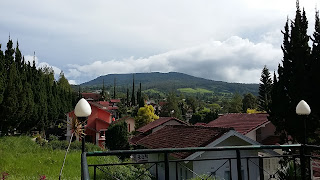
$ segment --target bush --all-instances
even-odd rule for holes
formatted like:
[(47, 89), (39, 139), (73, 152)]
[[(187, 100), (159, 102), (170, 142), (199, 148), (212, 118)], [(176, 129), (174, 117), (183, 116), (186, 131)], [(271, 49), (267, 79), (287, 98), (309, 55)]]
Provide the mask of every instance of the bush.
[[(54, 141), (50, 141), (45, 145), (48, 147), (52, 149), (53, 150), (59, 149), (60, 150), (66, 150), (68, 146), (68, 141), (64, 140), (63, 141), (57, 140), (52, 140)], [(91, 143), (86, 143), (85, 146), (86, 151), (90, 152), (93, 151), (101, 151), (101, 148), (98, 146)], [(82, 146), (82, 143), (78, 141), (75, 141), (71, 143), (70, 148), (71, 152), (73, 150), (81, 150)]]

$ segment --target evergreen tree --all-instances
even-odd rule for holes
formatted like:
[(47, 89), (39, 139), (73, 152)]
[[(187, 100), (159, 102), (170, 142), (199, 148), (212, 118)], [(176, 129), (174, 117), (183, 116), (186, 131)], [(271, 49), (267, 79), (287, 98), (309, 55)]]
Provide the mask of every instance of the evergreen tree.
[(0, 46), (0, 106), (3, 100), (3, 97), (6, 86), (5, 87), (6, 73), (4, 67), (5, 60), (4, 58), (3, 51), (1, 49), (1, 43)]
[(135, 89), (134, 91), (135, 86), (134, 81), (134, 73), (133, 76), (133, 81), (132, 92), (131, 101), (131, 105), (134, 106), (136, 105), (135, 94)]
[[(282, 65), (278, 65), (278, 79), (274, 77), (274, 85), (271, 92), (272, 98), (270, 107), (269, 118), (277, 128), (277, 132), (281, 134), (284, 137), (290, 135), (299, 142), (302, 142), (303, 138), (303, 131), (301, 131), (301, 127), (303, 127), (303, 122), (296, 114), (295, 110), (296, 106), (300, 100), (304, 100), (312, 104), (313, 99), (311, 93), (310, 86), (312, 83), (308, 77), (308, 73), (311, 72), (313, 67), (310, 66), (310, 56), (311, 49), (308, 44), (309, 40), (309, 36), (307, 34), (308, 23), (305, 12), (300, 10), (299, 4), (297, 1), (297, 7), (295, 19), (292, 22), (289, 29), (289, 20), (287, 20), (283, 33), (284, 37), (282, 48), (283, 54)], [(307, 120), (308, 128), (307, 132), (314, 132), (318, 120), (312, 121)], [(313, 119), (314, 115), (318, 110), (312, 108), (312, 113), (309, 117)], [(308, 137), (314, 136), (314, 133), (308, 133)]]
[(262, 71), (260, 81), (262, 82), (259, 84), (259, 88), (258, 105), (258, 110), (260, 111), (264, 111), (269, 112), (269, 105), (271, 102), (271, 94), (272, 86), (272, 81), (269, 70), (268, 69), (265, 65)]

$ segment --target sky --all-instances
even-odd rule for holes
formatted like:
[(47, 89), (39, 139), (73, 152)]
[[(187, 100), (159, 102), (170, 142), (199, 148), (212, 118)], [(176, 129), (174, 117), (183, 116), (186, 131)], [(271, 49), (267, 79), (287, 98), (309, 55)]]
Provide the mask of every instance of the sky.
[[(71, 84), (79, 84), (94, 79), (99, 76), (110, 74), (160, 72), (180, 72), (195, 76), (218, 81), (246, 83), (259, 83), (262, 70), (265, 64), (273, 75), (282, 59), (281, 45), (283, 38), (281, 32), (287, 19), (294, 19), (296, 7), (296, 0), (230, 0), (226, 1), (216, 0), (163, 0), (159, 1), (151, 0), (123, 0), (119, 1), (101, 0), (88, 1), (84, 0), (27, 0), (1, 1), (0, 12), (0, 39), (1, 49), (5, 51), (9, 36), (15, 43), (19, 41), (19, 47), (26, 60), (32, 61), (34, 51), (37, 67), (50, 66), (54, 69), (57, 78), (61, 70)], [(300, 7), (305, 9), (309, 23), (309, 35), (313, 34), (315, 10), (320, 1), (312, 0), (300, 0)]]

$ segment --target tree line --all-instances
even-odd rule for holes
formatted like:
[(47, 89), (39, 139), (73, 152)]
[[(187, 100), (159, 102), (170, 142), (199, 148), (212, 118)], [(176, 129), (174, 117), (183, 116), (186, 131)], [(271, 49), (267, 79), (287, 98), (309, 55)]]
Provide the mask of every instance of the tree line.
[(15, 130), (23, 132), (28, 132), (32, 130), (44, 130), (53, 125), (60, 119), (65, 119), (65, 113), (69, 112), (73, 107), (77, 96), (73, 92), (62, 71), (58, 80), (56, 81), (54, 77), (54, 70), (50, 67), (46, 67), (36, 68), (35, 57), (31, 66), (30, 61), (26, 62), (19, 48), (19, 43), (17, 42), (14, 49), (12, 39), (9, 38), (5, 52), (2, 52), (0, 43), (0, 124), (0, 130), (2, 135)]

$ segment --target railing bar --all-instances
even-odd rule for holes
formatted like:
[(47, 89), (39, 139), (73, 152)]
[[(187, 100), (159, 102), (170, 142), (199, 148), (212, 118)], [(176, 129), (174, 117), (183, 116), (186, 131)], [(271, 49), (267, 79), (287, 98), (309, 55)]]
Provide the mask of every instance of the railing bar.
[(246, 158), (247, 170), (247, 176), (248, 178), (246, 179), (250, 180), (250, 176), (249, 163), (249, 158)]
[(178, 162), (175, 162), (175, 170), (176, 176), (176, 180), (178, 180)]
[(156, 179), (158, 180), (158, 163), (154, 163), (156, 164)]
[[(229, 161), (227, 159), (222, 165), (213, 172), (211, 173), (210, 174), (208, 178), (212, 176), (214, 173), (215, 173)], [(206, 180), (207, 180), (207, 178), (205, 179)]]
[[(137, 177), (135, 178), (138, 179), (139, 179), (140, 176), (142, 176), (144, 172), (143, 172)], [(149, 168), (145, 169), (148, 170), (152, 168), (155, 164), (151, 165)]]
[(294, 145), (263, 145), (243, 146), (235, 146), (215, 147), (202, 147), (182, 148), (173, 148), (153, 149), (132, 150), (123, 150), (107, 151), (101, 152), (103, 151), (95, 152), (87, 152), (87, 156), (103, 156), (109, 155), (130, 154), (144, 154), (163, 153), (184, 152), (206, 151), (217, 151), (234, 150), (238, 150), (236, 149), (243, 150), (247, 150), (268, 149), (283, 149), (300, 148), (301, 146), (300, 144), (296, 144)]
[[(108, 175), (109, 173), (106, 172), (102, 169), (98, 167), (96, 168), (98, 169), (104, 173)], [(117, 180), (121, 180), (120, 179), (116, 177), (111, 175), (112, 177), (113, 178)]]
[(230, 180), (232, 180), (232, 159), (230, 158), (228, 159), (229, 163), (229, 170)]
[(96, 167), (98, 166), (94, 166), (94, 180), (96, 180)]

